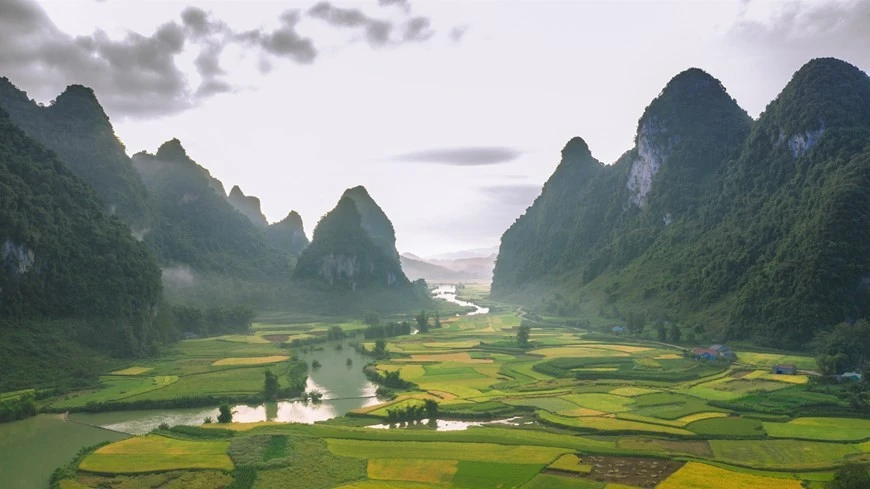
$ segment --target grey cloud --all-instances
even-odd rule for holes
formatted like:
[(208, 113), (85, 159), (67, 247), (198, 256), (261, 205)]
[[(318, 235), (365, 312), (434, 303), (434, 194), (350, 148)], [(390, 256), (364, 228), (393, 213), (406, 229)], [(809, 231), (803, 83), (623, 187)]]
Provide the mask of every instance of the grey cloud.
[(448, 36), (451, 41), (455, 43), (460, 43), (467, 31), (468, 27), (466, 26), (457, 26), (450, 29)]
[[(282, 24), (279, 28), (272, 32), (250, 31), (241, 34), (236, 37), (244, 42), (258, 45), (265, 51), (273, 55), (290, 59), (300, 63), (309, 63), (313, 62), (318, 53), (312, 41), (299, 35), (296, 31), (296, 26), (299, 21), (299, 13), (295, 11), (287, 11), (281, 16)], [(260, 66), (262, 71), (262, 62)]]
[[(272, 59), (280, 58), (303, 64), (312, 63), (319, 54), (314, 41), (299, 34), (296, 28), (303, 16), (295, 9), (285, 12), (277, 29), (234, 32), (226, 23), (204, 10), (194, 7), (184, 8), (179, 21), (167, 21), (149, 36), (132, 33), (121, 39), (113, 39), (100, 29), (91, 35), (74, 37), (60, 30), (34, 0), (0, 0), (0, 72), (28, 90), (34, 98), (50, 99), (69, 84), (79, 83), (93, 88), (108, 112), (127, 117), (152, 117), (184, 111), (208, 97), (235, 89), (223, 78), (226, 74), (221, 65), (221, 56), (228, 45), (240, 45), (259, 50), (258, 67), (262, 74), (272, 70)], [(424, 41), (433, 35), (427, 18), (409, 18), (409, 10), (404, 14), (406, 20), (398, 24), (370, 17), (358, 10), (338, 8), (321, 1), (306, 14), (337, 28), (360, 28), (371, 46), (376, 47), (395, 43)], [(195, 53), (194, 66), (201, 80), (199, 86), (193, 86), (177, 63), (179, 54), (190, 49)], [(387, 0), (380, 4), (408, 6), (406, 1)]]
[(460, 147), (458, 148), (438, 148), (399, 155), (389, 158), (394, 161), (433, 163), (460, 166), (472, 166), (491, 165), (504, 163), (514, 160), (524, 152), (515, 148), (503, 147)]
[(498, 185), (482, 187), (481, 190), (487, 196), (496, 201), (501, 205), (505, 205), (524, 208), (529, 206), (540, 194), (542, 190), (542, 186), (533, 184), (517, 184), (513, 185)]
[(864, 0), (854, 0), (845, 2), (832, 2), (818, 3), (792, 2), (782, 4), (775, 16), (767, 22), (741, 18), (733, 25), (728, 33), (728, 39), (736, 46), (764, 53), (767, 67), (773, 70), (790, 72), (813, 57), (828, 56), (833, 52), (853, 63), (864, 66), (870, 66), (870, 3)]
[(402, 7), (404, 14), (401, 22), (391, 22), (387, 20), (372, 17), (357, 9), (341, 8), (326, 1), (322, 1), (316, 4), (307, 11), (308, 16), (339, 28), (361, 29), (367, 42), (373, 47), (379, 47), (404, 43), (427, 41), (433, 37), (435, 33), (431, 26), (430, 19), (420, 16), (411, 17), (410, 4), (405, 0), (380, 0), (378, 5), (385, 6), (397, 5)]

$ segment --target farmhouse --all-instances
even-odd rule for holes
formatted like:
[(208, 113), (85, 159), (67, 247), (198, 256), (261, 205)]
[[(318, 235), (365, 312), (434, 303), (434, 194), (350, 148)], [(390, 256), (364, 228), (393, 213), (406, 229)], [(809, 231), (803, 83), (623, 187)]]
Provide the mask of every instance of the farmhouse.
[(709, 348), (717, 353), (717, 357), (729, 360), (736, 360), (736, 354), (726, 345), (717, 344), (712, 346)]
[(797, 367), (792, 364), (777, 364), (772, 369), (772, 373), (776, 374), (795, 375), (797, 372)]
[(852, 381), (859, 382), (862, 378), (862, 374), (858, 372), (846, 372), (836, 376), (838, 381)]
[(710, 361), (718, 358), (718, 352), (712, 349), (708, 348), (703, 348), (697, 347), (692, 349), (692, 353), (695, 358), (699, 360), (705, 360)]

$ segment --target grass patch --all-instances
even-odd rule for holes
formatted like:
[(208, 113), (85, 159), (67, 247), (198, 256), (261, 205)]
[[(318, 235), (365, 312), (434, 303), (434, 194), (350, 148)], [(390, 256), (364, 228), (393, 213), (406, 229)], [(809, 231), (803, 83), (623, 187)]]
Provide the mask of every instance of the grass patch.
[(367, 472), (365, 460), (337, 456), (329, 450), (325, 440), (308, 436), (291, 435), (288, 441), (287, 458), (274, 459), (262, 464), (267, 470), (258, 470), (256, 484), (257, 489), (284, 489), (288, 487), (297, 487), (309, 489), (324, 489), (355, 481), (365, 479)]
[(634, 403), (633, 399), (612, 394), (596, 393), (584, 393), (582, 394), (574, 394), (562, 396), (561, 398), (581, 407), (611, 413), (616, 413), (631, 410), (630, 406)]
[(701, 463), (689, 462), (663, 482), (657, 486), (657, 489), (707, 489), (711, 488), (732, 489), (802, 489), (801, 481), (764, 477), (731, 471)]
[(124, 440), (102, 447), (82, 461), (80, 469), (85, 471), (101, 473), (124, 474), (172, 470), (177, 469), (209, 469), (232, 470), (233, 462), (227, 454), (228, 441), (193, 441), (181, 440), (155, 435), (148, 435)]
[(265, 448), (263, 455), (263, 461), (265, 462), (273, 459), (286, 457), (287, 453), (288, 437), (281, 435), (271, 435), (268, 444)]
[(368, 463), (367, 473), (370, 479), (441, 483), (450, 483), (457, 471), (458, 461), (454, 460), (403, 459), (371, 459)]
[(223, 358), (212, 363), (213, 366), (226, 366), (230, 365), (234, 366), (247, 365), (261, 365), (281, 362), (289, 359), (289, 356), (277, 355), (272, 356), (262, 357)]
[(614, 389), (608, 392), (611, 394), (627, 397), (634, 397), (653, 393), (658, 392), (658, 390), (649, 388), (632, 386), (627, 386)]
[(459, 462), (457, 472), (453, 480), (453, 485), (457, 487), (477, 489), (495, 489), (517, 487), (531, 479), (542, 470), (543, 465), (535, 465), (523, 463), (513, 463), (509, 464), (485, 462), (477, 462), (464, 460)]

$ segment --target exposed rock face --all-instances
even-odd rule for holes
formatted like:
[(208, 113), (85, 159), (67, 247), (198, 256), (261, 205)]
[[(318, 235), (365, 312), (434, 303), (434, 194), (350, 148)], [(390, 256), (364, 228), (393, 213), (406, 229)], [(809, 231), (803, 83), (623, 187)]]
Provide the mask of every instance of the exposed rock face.
[(18, 244), (12, 241), (7, 239), (0, 248), (0, 263), (4, 264), (12, 271), (13, 275), (20, 275), (25, 273), (31, 269), (34, 263), (35, 257), (34, 252), (22, 244)]
[(394, 289), (408, 287), (410, 283), (404, 274), (398, 261), (393, 259), (393, 254), (397, 254), (394, 248), (388, 251), (382, 248), (383, 240), (379, 246), (363, 225), (363, 218), (353, 198), (346, 192), (339, 201), (336, 207), (322, 218), (315, 229), (311, 244), (301, 252), (294, 274), (298, 278), (319, 280), (332, 288), (356, 291), (369, 288)]
[(268, 221), (262, 213), (260, 200), (254, 196), (246, 196), (237, 184), (231, 190), (227, 198), (234, 208), (245, 216), (256, 226), (261, 229), (265, 229), (268, 225)]
[(654, 119), (641, 126), (637, 139), (637, 149), (638, 157), (632, 165), (630, 174), (626, 185), (630, 192), (630, 200), (635, 205), (641, 207), (646, 203), (647, 196), (652, 188), (653, 180), (670, 152), (672, 144), (661, 145), (656, 143), (666, 131), (663, 125), (657, 124)]
[(821, 127), (816, 130), (807, 130), (802, 133), (792, 135), (788, 140), (788, 147), (794, 157), (798, 158), (802, 156), (817, 143), (824, 132), (824, 127)]
[(362, 226), (377, 246), (378, 246), (398, 264), (400, 260), (396, 248), (396, 239), (394, 229), (392, 223), (380, 207), (369, 194), (365, 187), (358, 186), (353, 188), (346, 190), (343, 195), (353, 200), (360, 215), (362, 220)]

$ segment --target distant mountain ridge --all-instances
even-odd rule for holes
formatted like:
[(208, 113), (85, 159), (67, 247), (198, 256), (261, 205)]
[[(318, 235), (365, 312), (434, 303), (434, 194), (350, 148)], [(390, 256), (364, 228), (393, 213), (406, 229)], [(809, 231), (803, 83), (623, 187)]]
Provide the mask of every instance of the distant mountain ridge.
[[(452, 259), (425, 259), (410, 253), (401, 253), (401, 260), (402, 266), (409, 278), (413, 280), (421, 278), (429, 282), (452, 282), (485, 281), (491, 280), (496, 257), (495, 252), (487, 256)], [(462, 252), (457, 252), (454, 256), (467, 256)]]
[(749, 118), (714, 77), (694, 68), (677, 75), (645, 111), (639, 122), (635, 146), (609, 167), (596, 160), (583, 140), (575, 137), (565, 146), (560, 164), (532, 206), (503, 235), (493, 281), (493, 296), (540, 304), (547, 310), (569, 314), (585, 311), (615, 316), (631, 311), (702, 323), (714, 338), (747, 338), (762, 344), (801, 348), (821, 329), (850, 318), (865, 317), (870, 309), (870, 201), (870, 80), (865, 73), (838, 59), (815, 59), (803, 66), (756, 122)]

